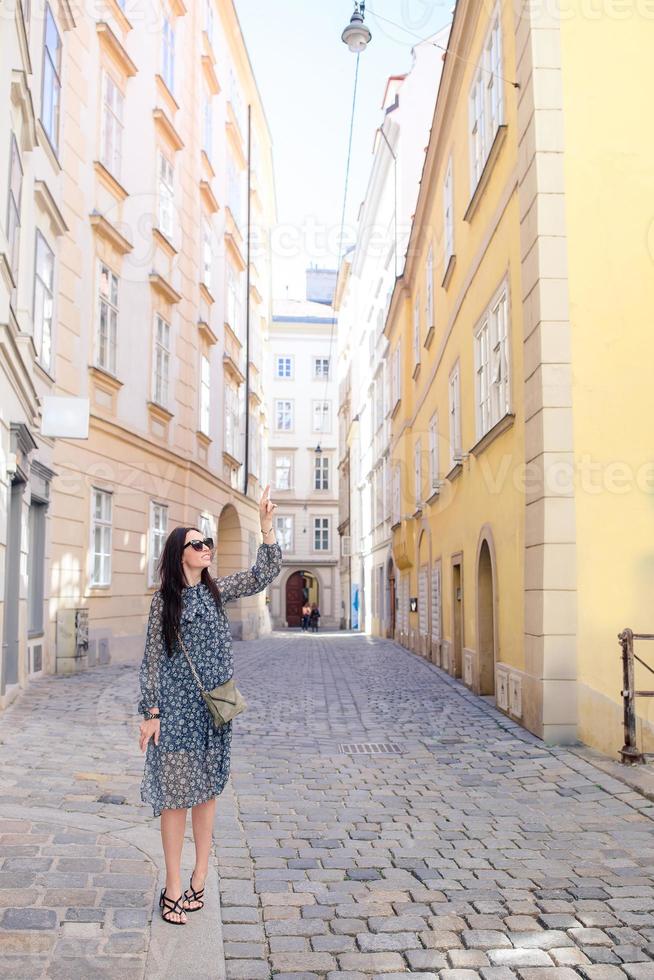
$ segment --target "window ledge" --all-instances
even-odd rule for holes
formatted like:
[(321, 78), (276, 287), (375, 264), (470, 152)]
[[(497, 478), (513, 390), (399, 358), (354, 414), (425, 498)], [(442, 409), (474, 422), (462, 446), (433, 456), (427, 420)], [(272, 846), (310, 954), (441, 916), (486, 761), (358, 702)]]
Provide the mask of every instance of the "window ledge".
[(432, 491), (429, 497), (427, 497), (425, 503), (428, 505), (433, 503), (440, 495), (440, 487), (435, 487)]
[(197, 439), (200, 444), (206, 448), (211, 444), (212, 440), (208, 434), (201, 430), (196, 430)]
[(51, 163), (55, 174), (59, 174), (62, 168), (57, 151), (51, 142), (40, 118), (37, 122), (37, 134), (39, 143), (42, 147)]
[(117, 392), (123, 387), (123, 383), (113, 373), (99, 365), (95, 364), (90, 364), (88, 370), (92, 377), (103, 387), (112, 392)]
[(397, 519), (399, 520), (392, 521), (394, 520), (391, 520), (391, 530), (395, 530), (395, 529), (400, 527), (401, 525), (401, 520)]
[(420, 371), (421, 364), (419, 360), (415, 365), (412, 372), (412, 377), (414, 380), (418, 378)]
[(515, 418), (515, 413), (507, 413), (487, 432), (483, 435), (471, 449), (470, 453), (476, 456), (480, 455), (499, 435), (513, 426)]
[(447, 289), (451, 280), (456, 264), (456, 254), (452, 253), (449, 258), (447, 264), (442, 282), (442, 288)]
[(423, 346), (427, 349), (429, 349), (433, 340), (435, 333), (435, 328), (433, 324), (429, 328), (425, 338)]
[(394, 419), (398, 409), (401, 403), (401, 398), (396, 401), (396, 402), (391, 411), (390, 415), (391, 419)]
[(467, 222), (471, 221), (479, 205), (480, 201), (489, 182), (491, 173), (496, 160), (505, 141), (507, 133), (507, 125), (502, 123), (498, 128), (478, 182), (465, 213), (463, 220)]
[(147, 404), (150, 415), (152, 416), (162, 423), (168, 423), (173, 419), (174, 415), (170, 410), (154, 401), (149, 401)]
[(462, 463), (455, 463), (451, 470), (446, 474), (445, 479), (448, 481), (453, 482), (462, 473), (463, 469)]
[(119, 202), (126, 200), (129, 195), (127, 190), (123, 186), (100, 160), (96, 160), (93, 165), (97, 176)]

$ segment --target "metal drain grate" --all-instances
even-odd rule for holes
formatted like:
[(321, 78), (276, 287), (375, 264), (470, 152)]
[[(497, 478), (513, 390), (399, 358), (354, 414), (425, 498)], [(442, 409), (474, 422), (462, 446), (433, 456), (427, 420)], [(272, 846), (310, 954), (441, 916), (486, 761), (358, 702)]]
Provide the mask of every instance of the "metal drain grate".
[(339, 753), (354, 755), (363, 754), (402, 754), (402, 748), (395, 743), (339, 743)]

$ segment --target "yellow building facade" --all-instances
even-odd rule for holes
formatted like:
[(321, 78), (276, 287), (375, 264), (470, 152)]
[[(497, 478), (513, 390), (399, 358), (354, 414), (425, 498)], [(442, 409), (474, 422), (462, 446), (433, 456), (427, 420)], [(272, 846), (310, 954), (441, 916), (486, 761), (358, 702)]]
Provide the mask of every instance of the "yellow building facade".
[[(115, 0), (106, 0), (91, 11), (46, 3), (43, 12), (17, 3), (14, 66), (0, 77), (14, 98), (7, 151), (15, 154), (12, 200), (18, 201), (12, 227), (36, 224), (41, 258), (34, 255), (34, 229), (20, 236), (20, 268), (16, 246), (2, 248), (18, 271), (18, 284), (0, 310), (31, 358), (28, 414), (16, 408), (7, 420), (6, 446), (40, 461), (33, 474), (47, 483), (40, 594), (32, 600), (36, 579), (24, 560), (8, 619), (16, 652), (11, 679), (17, 691), (33, 673), (74, 671), (97, 662), (138, 656), (151, 596), (158, 584), (157, 563), (167, 532), (178, 524), (195, 525), (216, 539), (220, 575), (250, 565), (260, 542), (258, 505), (267, 457), (267, 425), (262, 383), (264, 350), (271, 313), (270, 229), (276, 220), (271, 137), (233, 2), (185, 5), (181, 0), (157, 3), (144, 15)], [(45, 438), (39, 430), (43, 401), (49, 394), (89, 401), (88, 438)], [(235, 637), (252, 637), (271, 628), (264, 596), (242, 600), (232, 618)], [(29, 556), (28, 534), (21, 534), (20, 505), (29, 513), (29, 483), (21, 472), (7, 534)], [(38, 631), (31, 628), (27, 613), (38, 600), (45, 607)], [(48, 313), (33, 299), (45, 294)]]
[[(404, 274), (397, 282), (386, 325), (391, 392), (394, 589), (397, 595), (396, 638), (430, 659), (550, 743), (579, 739), (615, 754), (622, 744), (622, 679), (617, 634), (625, 625), (646, 633), (652, 568), (647, 542), (652, 510), (652, 467), (644, 425), (651, 399), (644, 375), (651, 343), (645, 315), (652, 302), (652, 239), (637, 204), (651, 194), (652, 176), (638, 121), (639, 79), (645, 79), (654, 23), (635, 16), (615, 22), (607, 14), (590, 19), (576, 6), (516, 10), (512, 4), (481, 5), (459, 0), (449, 41)], [(617, 37), (629, 55), (629, 72), (617, 77), (604, 70)], [(644, 745), (653, 744), (649, 702), (639, 703), (639, 735)]]

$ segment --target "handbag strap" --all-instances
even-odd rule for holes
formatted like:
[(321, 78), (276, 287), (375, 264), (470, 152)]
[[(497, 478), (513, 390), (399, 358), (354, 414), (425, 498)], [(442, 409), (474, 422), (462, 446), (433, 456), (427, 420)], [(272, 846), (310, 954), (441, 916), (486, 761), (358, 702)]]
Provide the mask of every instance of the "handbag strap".
[(181, 638), (179, 631), (177, 631), (177, 638), (180, 645), (185, 655), (191, 669), (193, 675), (197, 684), (202, 692), (204, 692), (204, 688), (198, 676), (193, 664), (185, 647)]

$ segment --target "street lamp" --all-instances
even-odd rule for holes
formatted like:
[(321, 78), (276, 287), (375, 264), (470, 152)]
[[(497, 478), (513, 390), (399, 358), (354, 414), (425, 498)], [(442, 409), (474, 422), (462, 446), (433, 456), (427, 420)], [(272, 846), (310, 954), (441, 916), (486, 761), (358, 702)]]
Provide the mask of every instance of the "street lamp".
[(365, 0), (360, 0), (360, 2), (355, 2), (355, 9), (349, 24), (342, 33), (342, 40), (348, 47), (350, 51), (357, 54), (365, 50), (370, 41), (372, 36), (370, 31), (364, 22), (365, 10)]
[(319, 455), (323, 452), (322, 451), (320, 444), (318, 443), (314, 451), (317, 454), (315, 455)]

